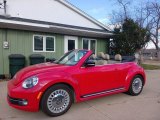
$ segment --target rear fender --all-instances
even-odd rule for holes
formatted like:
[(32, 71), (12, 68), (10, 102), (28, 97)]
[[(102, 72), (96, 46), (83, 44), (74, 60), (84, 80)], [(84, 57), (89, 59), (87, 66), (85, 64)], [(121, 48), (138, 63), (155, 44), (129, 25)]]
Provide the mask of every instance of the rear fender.
[(146, 77), (145, 74), (144, 69), (139, 66), (135, 67), (131, 67), (130, 70), (129, 70), (125, 80), (125, 86), (126, 90), (128, 90), (130, 86), (131, 82), (136, 75), (138, 75), (142, 76), (143, 80), (143, 85), (144, 85), (146, 81)]

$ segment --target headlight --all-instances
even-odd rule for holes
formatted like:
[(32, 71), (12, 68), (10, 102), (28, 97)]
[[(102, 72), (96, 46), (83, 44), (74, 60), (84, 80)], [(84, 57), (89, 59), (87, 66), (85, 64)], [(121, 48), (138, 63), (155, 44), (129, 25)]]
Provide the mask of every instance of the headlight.
[(22, 87), (26, 89), (31, 88), (38, 84), (38, 82), (39, 78), (35, 76), (31, 77), (30, 77), (26, 79), (25, 80), (22, 84)]

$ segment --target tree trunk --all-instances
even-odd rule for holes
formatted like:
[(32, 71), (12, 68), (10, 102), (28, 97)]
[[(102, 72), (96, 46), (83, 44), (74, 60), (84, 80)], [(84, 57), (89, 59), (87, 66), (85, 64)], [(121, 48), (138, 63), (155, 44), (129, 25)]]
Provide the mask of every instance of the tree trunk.
[(157, 52), (157, 59), (160, 60), (160, 49), (158, 49)]

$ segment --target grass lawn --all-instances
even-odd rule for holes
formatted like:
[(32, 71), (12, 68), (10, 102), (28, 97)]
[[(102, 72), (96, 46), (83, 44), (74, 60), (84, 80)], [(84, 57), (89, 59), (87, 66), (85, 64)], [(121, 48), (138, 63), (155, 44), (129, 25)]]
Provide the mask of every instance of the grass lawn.
[(142, 67), (146, 70), (155, 70), (160, 69), (160, 66), (156, 65), (145, 64), (141, 64)]

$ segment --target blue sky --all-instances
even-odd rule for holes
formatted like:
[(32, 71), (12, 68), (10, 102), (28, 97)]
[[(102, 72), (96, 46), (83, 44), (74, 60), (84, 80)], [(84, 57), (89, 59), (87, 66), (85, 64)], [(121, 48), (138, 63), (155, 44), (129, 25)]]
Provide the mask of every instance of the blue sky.
[[(116, 0), (66, 0), (68, 1), (85, 12), (91, 16), (98, 20), (104, 24), (109, 24), (110, 22), (111, 17), (112, 15), (112, 11), (115, 10), (120, 10), (119, 4), (118, 6)], [(141, 1), (143, 6), (143, 2), (148, 1), (155, 1), (155, 0), (130, 0), (132, 4), (131, 4), (130, 8), (132, 8), (141, 4), (140, 3)], [(159, 3), (160, 1), (160, 0), (157, 0)]]
[[(120, 10), (119, 6), (117, 5), (116, 0), (67, 0), (71, 3), (85, 12), (91, 16), (98, 20), (104, 24), (108, 25), (109, 23), (110, 25), (110, 20), (112, 15), (112, 11), (115, 10), (115, 11)], [(131, 3), (130, 8), (132, 8), (141, 4), (142, 6), (143, 4), (143, 2), (150, 1), (156, 1), (160, 3), (160, 0), (129, 0), (132, 1), (132, 5)], [(155, 46), (151, 43), (150, 42), (148, 48), (152, 48)]]
[(98, 20), (105, 24), (109, 23), (109, 20), (111, 15), (109, 15), (113, 12), (111, 11), (118, 8), (117, 7), (115, 4), (116, 2), (113, 0), (67, 0), (71, 3), (85, 12)]

